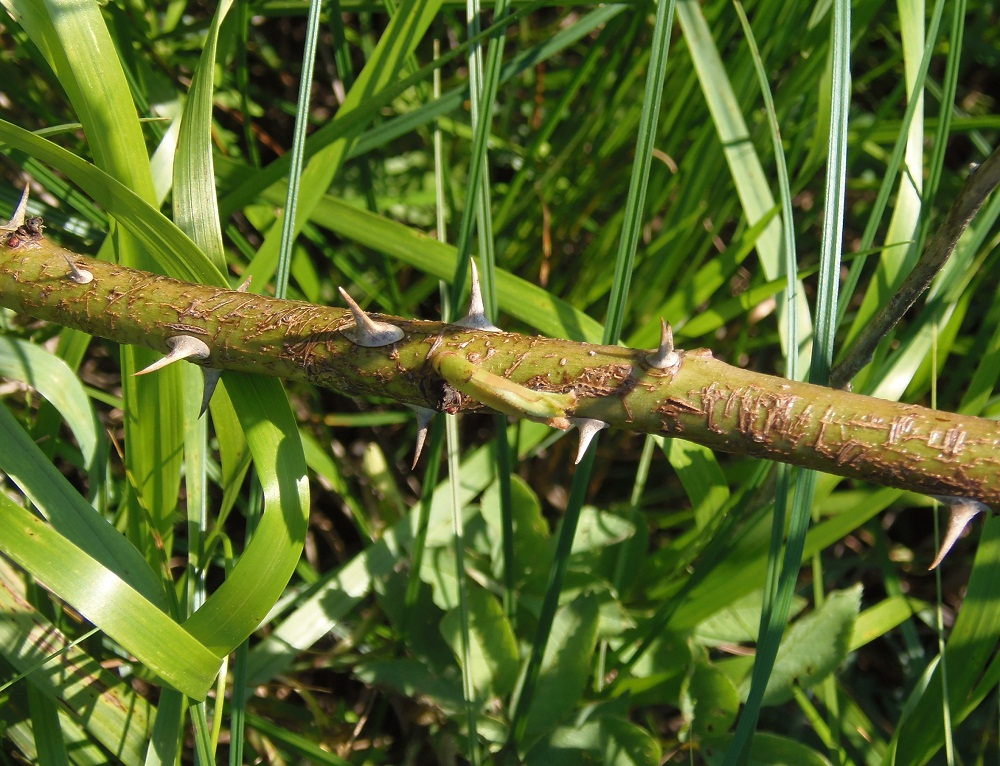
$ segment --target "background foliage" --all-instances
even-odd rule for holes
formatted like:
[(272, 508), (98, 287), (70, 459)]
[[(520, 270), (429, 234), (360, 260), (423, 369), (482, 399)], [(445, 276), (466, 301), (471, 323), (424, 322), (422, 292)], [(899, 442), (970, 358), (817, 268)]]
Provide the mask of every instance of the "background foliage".
[[(423, 462), (412, 472), (413, 416), (390, 405), (250, 376), (227, 376), (207, 419), (197, 419), (202, 383), (193, 367), (133, 378), (155, 356), (0, 312), (2, 392), (0, 654), (4, 758), (51, 763), (154, 762), (495, 763), (993, 763), (998, 739), (998, 525), (988, 520), (931, 576), (936, 527), (929, 498), (824, 476), (798, 476), (687, 444), (608, 433), (574, 471), (574, 445), (542, 426), (476, 417), (436, 424)], [(856, 337), (909, 269), (969, 170), (996, 145), (1000, 21), (993, 3), (754, 3), (706, 2), (588, 6), (502, 2), (488, 13), (434, 0), (376, 3), (335, 0), (316, 13), (295, 0), (219, 4), (4, 0), (2, 140), (10, 208), (27, 175), (51, 237), (74, 249), (191, 280), (236, 285), (252, 274), (252, 290), (333, 304), (338, 284), (380, 312), (431, 318), (457, 315), (470, 249), (482, 262), (488, 309), (505, 329), (652, 348), (666, 316), (683, 347), (707, 346), (731, 363), (801, 377)], [(855, 390), (990, 417), (998, 412), (997, 199), (978, 216), (933, 288), (855, 382)], [(786, 495), (789, 557), (781, 574)]]

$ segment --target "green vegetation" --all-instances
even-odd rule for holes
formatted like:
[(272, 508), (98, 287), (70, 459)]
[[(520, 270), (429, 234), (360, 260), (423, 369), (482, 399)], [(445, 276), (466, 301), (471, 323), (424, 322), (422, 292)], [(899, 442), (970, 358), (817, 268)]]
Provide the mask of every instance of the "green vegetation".
[[(201, 419), (202, 375), (189, 364), (134, 378), (158, 355), (0, 309), (0, 432), (0, 660), (4, 750), (38, 763), (557, 763), (856, 764), (989, 763), (997, 749), (1000, 525), (988, 518), (930, 575), (938, 539), (930, 497), (720, 453), (683, 441), (609, 430), (574, 468), (576, 440), (539, 423), (473, 414), (434, 419), (421, 462), (410, 472), (417, 424), (384, 394), (353, 399), (307, 383), (229, 372)], [(275, 0), (210, 8), (6, 0), (4, 154), (37, 182), (31, 213), (45, 217), (48, 238), (72, 250), (193, 282), (235, 286), (252, 276), (250, 291), (342, 306), (338, 285), (374, 311), (429, 320), (461, 316), (470, 250), (481, 264), (486, 314), (505, 330), (654, 349), (665, 316), (683, 348), (705, 347), (733, 365), (822, 384), (895, 295), (976, 163), (989, 157), (998, 136), (996, 9), (989, 5), (835, 4), (692, 2), (584, 7), (499, 2), (488, 23), (440, 0), (317, 8)], [(856, 392), (995, 420), (1000, 340), (996, 194), (974, 219), (928, 292), (852, 381)], [(512, 390), (504, 401), (543, 414), (556, 405)], [(461, 377), (466, 361), (441, 355), (434, 366)], [(13, 209), (22, 177), (13, 171), (1, 194)], [(130, 311), (125, 292), (90, 311)]]

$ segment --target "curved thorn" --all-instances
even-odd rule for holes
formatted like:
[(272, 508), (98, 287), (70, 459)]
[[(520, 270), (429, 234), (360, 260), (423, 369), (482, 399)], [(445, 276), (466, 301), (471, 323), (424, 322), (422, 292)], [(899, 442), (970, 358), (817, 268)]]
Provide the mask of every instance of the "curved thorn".
[(595, 435), (602, 429), (609, 427), (609, 423), (600, 420), (587, 418), (570, 418), (570, 422), (578, 428), (580, 436), (578, 448), (574, 463), (579, 464), (586, 453)]
[(940, 496), (936, 498), (948, 507), (949, 513), (948, 526), (938, 552), (928, 570), (933, 570), (939, 566), (974, 517), (988, 508), (982, 502), (966, 498), (947, 496)]
[(471, 280), (470, 303), (466, 316), (453, 324), (465, 328), (487, 332), (502, 332), (499, 328), (492, 324), (486, 316), (478, 270), (474, 259), (470, 258), (471, 272)]
[(355, 326), (346, 328), (340, 331), (355, 345), (371, 348), (386, 346), (401, 340), (405, 332), (400, 328), (391, 324), (372, 320), (349, 295), (343, 288), (339, 287), (339, 291), (345, 300), (355, 320)]
[(65, 259), (70, 269), (70, 273), (69, 278), (76, 283), (81, 285), (88, 284), (93, 281), (94, 278), (92, 272), (78, 267), (68, 255), (64, 255)]
[(10, 219), (6, 223), (0, 224), (0, 230), (5, 231), (14, 231), (25, 224), (27, 207), (29, 195), (29, 184), (26, 183), (19, 201)]
[(208, 358), (211, 352), (208, 346), (204, 341), (189, 335), (179, 335), (168, 338), (167, 343), (171, 349), (168, 354), (142, 370), (135, 372), (135, 376), (144, 375), (161, 369), (175, 362), (185, 359), (203, 360)]
[(661, 339), (659, 347), (656, 352), (647, 355), (646, 360), (650, 367), (660, 369), (675, 368), (680, 365), (680, 356), (675, 352), (672, 329), (661, 317)]
[(222, 370), (217, 368), (209, 367), (201, 367), (203, 375), (203, 395), (199, 414), (200, 419), (207, 411), (222, 374)]
[(251, 285), (252, 275), (248, 275), (245, 279), (237, 288), (237, 292), (245, 293), (248, 292)]
[(435, 410), (430, 409), (413, 405), (406, 405), (415, 411), (417, 418), (418, 430), (413, 461), (412, 460), (411, 470), (415, 469), (418, 462), (428, 434), (430, 422), (437, 413)]

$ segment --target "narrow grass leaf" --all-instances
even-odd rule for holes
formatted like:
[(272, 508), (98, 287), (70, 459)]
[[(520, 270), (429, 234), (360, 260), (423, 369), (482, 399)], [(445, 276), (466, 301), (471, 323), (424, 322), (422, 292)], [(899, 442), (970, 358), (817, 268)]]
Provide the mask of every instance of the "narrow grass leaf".
[(18, 673), (27, 673), (29, 677), (17, 683), (27, 683), (57, 704), (64, 715), (62, 726), (72, 728), (71, 722), (85, 728), (92, 739), (102, 744), (123, 763), (136, 763), (140, 761), (151, 731), (156, 709), (130, 688), (127, 682), (117, 677), (80, 648), (73, 646), (65, 634), (28, 603), (20, 575), (5, 563), (0, 568), (0, 580), (4, 585), (0, 592), (0, 651), (6, 663)]
[(227, 389), (243, 428), (263, 490), (265, 510), (253, 537), (226, 580), (184, 624), (188, 631), (220, 656), (228, 654), (257, 628), (281, 595), (298, 562), (304, 542), (308, 518), (309, 496), (305, 460), (295, 421), (280, 383), (273, 379), (242, 375), (227, 378)]
[(84, 467), (95, 480), (99, 478), (99, 460), (106, 452), (106, 445), (92, 406), (77, 376), (62, 359), (31, 343), (14, 338), (0, 337), (0, 377), (21, 381), (34, 389), (55, 407), (73, 433), (82, 453)]
[(5, 553), (20, 566), (33, 573), (55, 594), (69, 604), (134, 655), (155, 674), (174, 687), (195, 698), (203, 698), (217, 674), (221, 659), (198, 641), (115, 574), (60, 535), (42, 520), (17, 506), (4, 495), (0, 495), (0, 529)]
[[(1000, 587), (1000, 574), (995, 564), (1000, 556), (1000, 518), (991, 518), (984, 526), (963, 604), (948, 639), (945, 655), (948, 671), (948, 701), (954, 725), (958, 725), (974, 707), (969, 698), (978, 687), (981, 696), (991, 687), (979, 685), (985, 670), (990, 667), (995, 648), (1000, 638), (1000, 612), (995, 605), (995, 595)], [(942, 668), (939, 662), (927, 684), (914, 690), (909, 702), (912, 710), (896, 731), (893, 740), (896, 764), (925, 764), (944, 746), (945, 736), (944, 722), (941, 714), (943, 699), (940, 675)], [(996, 684), (995, 663), (992, 663), (994, 676), (991, 686)]]
[[(775, 204), (767, 177), (753, 144), (727, 72), (699, 4), (690, 0), (684, 0), (678, 4), (678, 19), (693, 62), (748, 223), (753, 225), (769, 213)], [(775, 220), (757, 240), (757, 248), (762, 269), (767, 279), (774, 280), (783, 275), (780, 223)], [(808, 337), (811, 333), (808, 307), (800, 290), (797, 294), (797, 307), (801, 337)], [(785, 308), (779, 304), (779, 328), (786, 357), (799, 351), (789, 347), (784, 315)]]
[[(161, 582), (138, 550), (88, 504), (51, 463), (4, 406), (0, 406), (0, 434), (6, 449), (0, 450), (0, 468), (43, 515), (57, 533), (127, 583), (158, 609), (167, 609), (167, 601)], [(45, 582), (60, 569), (61, 563), (58, 558), (46, 559), (31, 557), (38, 568), (30, 570), (34, 576)]]

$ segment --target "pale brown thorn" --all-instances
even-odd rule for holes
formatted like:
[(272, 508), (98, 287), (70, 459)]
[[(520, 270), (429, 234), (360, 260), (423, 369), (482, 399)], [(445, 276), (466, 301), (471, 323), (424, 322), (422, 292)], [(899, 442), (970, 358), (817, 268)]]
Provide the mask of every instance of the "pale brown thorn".
[(415, 451), (411, 467), (411, 471), (415, 469), (425, 444), (429, 429), (429, 425), (435, 414), (437, 414), (435, 410), (430, 409), (413, 405), (408, 405), (417, 415), (418, 432), (416, 440)]
[(474, 259), (470, 259), (471, 275), (470, 303), (467, 313), (464, 318), (453, 324), (469, 329), (487, 332), (502, 332), (499, 328), (492, 324), (486, 316), (478, 270)]
[(650, 367), (658, 369), (677, 368), (680, 363), (680, 357), (675, 350), (672, 329), (661, 317), (661, 339), (659, 347), (656, 351), (646, 356), (646, 360)]
[(67, 254), (64, 257), (70, 269), (70, 273), (69, 278), (78, 284), (84, 285), (92, 282), (94, 278), (92, 273), (88, 270), (78, 267)]
[(204, 341), (189, 335), (178, 335), (167, 339), (167, 343), (171, 349), (170, 353), (143, 369), (134, 373), (135, 376), (144, 375), (161, 369), (175, 362), (186, 359), (201, 360), (207, 359), (211, 353), (210, 349)]
[(585, 455), (596, 434), (603, 429), (609, 427), (609, 423), (597, 419), (583, 418), (570, 418), (570, 421), (579, 431), (580, 438), (577, 452), (574, 463), (579, 464)]
[(343, 288), (339, 287), (340, 292), (347, 304), (355, 320), (355, 326), (346, 328), (341, 331), (354, 345), (371, 348), (387, 346), (402, 339), (405, 333), (401, 328), (388, 323), (375, 321), (368, 316)]
[(949, 496), (940, 496), (936, 498), (949, 509), (949, 519), (947, 529), (936, 556), (928, 569), (933, 570), (940, 565), (974, 517), (988, 508), (985, 504), (972, 499)]
[(29, 196), (29, 185), (26, 183), (19, 201), (13, 212), (12, 216), (6, 223), (0, 224), (0, 230), (5, 231), (15, 231), (25, 224), (27, 208)]

